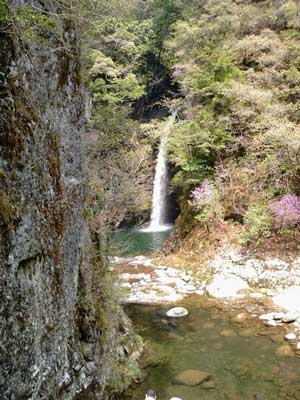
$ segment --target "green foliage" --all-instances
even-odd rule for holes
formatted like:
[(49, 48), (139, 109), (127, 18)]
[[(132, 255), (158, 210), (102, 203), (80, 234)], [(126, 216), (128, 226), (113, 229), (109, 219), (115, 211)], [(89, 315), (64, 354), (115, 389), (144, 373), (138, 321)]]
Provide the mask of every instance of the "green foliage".
[(244, 242), (249, 243), (254, 241), (258, 242), (265, 237), (267, 237), (270, 235), (272, 224), (272, 217), (269, 209), (266, 204), (260, 203), (255, 203), (249, 207), (247, 211), (244, 216), (245, 228), (246, 229), (242, 238)]
[(197, 64), (186, 68), (188, 72), (185, 81), (189, 88), (194, 100), (208, 106), (218, 112), (223, 113), (227, 112), (231, 100), (227, 94), (226, 90), (230, 85), (233, 79), (238, 79), (241, 75), (238, 69), (234, 64), (232, 55), (226, 48), (205, 48), (200, 50), (199, 50), (197, 59), (199, 60)]
[(22, 35), (23, 40), (27, 41), (46, 40), (49, 36), (49, 34), (56, 31), (56, 22), (54, 18), (48, 15), (42, 13), (38, 10), (29, 5), (26, 5), (17, 9), (14, 16), (17, 24)]
[(1, 0), (0, 3), (0, 22), (1, 24), (5, 24), (9, 22), (10, 18), (9, 1), (10, 0)]
[(220, 195), (216, 187), (214, 187), (213, 190), (212, 196), (211, 196), (209, 204), (205, 205), (200, 212), (198, 212), (195, 218), (201, 224), (205, 225), (209, 231), (209, 227), (214, 225), (216, 223), (223, 220), (224, 216), (224, 209), (221, 200)]
[[(108, 185), (102, 175), (97, 204), (105, 208), (109, 201), (108, 191), (113, 194), (120, 209), (123, 200), (135, 206), (138, 190), (130, 184), (139, 166), (132, 161), (137, 154), (141, 160), (145, 155), (142, 141), (138, 134), (139, 126), (131, 117), (131, 104), (145, 93), (159, 79), (156, 67), (158, 62), (162, 62), (180, 88), (183, 101), (179, 117), (168, 140), (168, 151), (169, 159), (175, 167), (174, 185), (188, 205), (190, 189), (198, 185), (207, 177), (215, 182), (218, 200), (215, 206), (203, 209), (196, 218), (202, 223), (224, 217), (242, 222), (244, 218), (248, 231), (245, 241), (255, 240), (260, 235), (267, 235), (270, 228), (268, 217), (264, 204), (266, 199), (286, 193), (300, 193), (299, 165), (300, 81), (299, 2), (292, 0), (238, 2), (233, 0), (213, 0), (184, 2), (180, 0), (169, 0), (162, 2), (158, 0), (129, 0), (128, 7), (121, 1), (119, 11), (114, 0), (110, 4), (103, 2), (103, 16), (98, 15), (89, 29), (89, 45), (85, 62), (88, 72), (86, 79), (93, 96), (94, 109), (92, 123), (99, 140), (97, 150), (105, 159), (106, 173), (111, 174), (115, 165), (115, 185)], [(152, 133), (152, 144), (157, 140), (158, 135)], [(126, 190), (122, 190), (122, 185), (128, 187), (132, 196)], [(125, 164), (125, 174), (121, 173)]]
[(228, 119), (225, 117), (217, 119), (214, 113), (207, 109), (203, 109), (192, 119), (178, 123), (168, 141), (169, 158), (176, 166), (180, 168), (180, 172), (174, 177), (174, 183), (180, 187), (182, 186), (187, 189), (192, 184), (198, 183), (207, 175), (212, 173), (214, 165), (219, 153), (230, 139), (230, 133), (228, 129)]
[(154, 31), (155, 38), (153, 43), (154, 47), (158, 52), (160, 54), (163, 48), (164, 43), (166, 39), (170, 33), (173, 25), (179, 17), (182, 11), (183, 5), (182, 0), (168, 0), (162, 1), (158, 0), (154, 0), (152, 5), (153, 9)]

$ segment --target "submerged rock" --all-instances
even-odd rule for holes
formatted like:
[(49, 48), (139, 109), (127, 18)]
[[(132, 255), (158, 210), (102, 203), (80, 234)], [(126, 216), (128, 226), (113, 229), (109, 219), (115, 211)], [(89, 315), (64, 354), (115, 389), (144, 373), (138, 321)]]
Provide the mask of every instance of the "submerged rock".
[(279, 347), (276, 351), (276, 355), (286, 357), (290, 357), (294, 356), (294, 354), (290, 346), (286, 344)]
[(204, 371), (199, 370), (195, 370), (189, 369), (191, 370), (186, 370), (178, 374), (175, 378), (175, 383), (182, 385), (189, 386), (196, 386), (202, 383), (210, 378), (210, 374)]
[(233, 317), (232, 320), (234, 322), (242, 324), (243, 323), (248, 319), (248, 314), (244, 312), (240, 313)]
[(212, 389), (216, 388), (216, 385), (214, 381), (212, 380), (208, 380), (204, 382), (203, 383), (201, 387), (205, 389)]
[(232, 337), (237, 336), (236, 332), (232, 329), (222, 329), (224, 330), (220, 331), (220, 336), (227, 337)]

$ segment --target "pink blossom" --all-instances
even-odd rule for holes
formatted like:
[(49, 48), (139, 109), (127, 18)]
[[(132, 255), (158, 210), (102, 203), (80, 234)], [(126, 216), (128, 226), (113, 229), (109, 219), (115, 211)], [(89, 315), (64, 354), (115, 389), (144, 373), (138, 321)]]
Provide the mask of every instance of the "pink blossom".
[(172, 73), (172, 77), (174, 78), (178, 78), (182, 73), (182, 69), (181, 68), (177, 66), (177, 67), (174, 68)]
[(196, 187), (191, 193), (191, 197), (193, 201), (193, 205), (198, 209), (200, 209), (209, 204), (210, 201), (213, 194), (213, 189), (208, 179), (205, 179), (200, 186)]
[(293, 194), (288, 194), (279, 197), (274, 200), (269, 204), (269, 208), (271, 212), (273, 217), (274, 225), (277, 228), (285, 228), (294, 227), (300, 223), (300, 197)]

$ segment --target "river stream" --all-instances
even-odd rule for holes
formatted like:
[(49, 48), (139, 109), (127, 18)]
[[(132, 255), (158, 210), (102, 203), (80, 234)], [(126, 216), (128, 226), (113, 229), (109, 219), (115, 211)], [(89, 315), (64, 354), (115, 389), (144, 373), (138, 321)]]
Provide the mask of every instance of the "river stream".
[[(189, 311), (189, 316), (182, 318), (166, 318), (166, 311), (173, 306), (149, 306), (134, 304), (127, 305), (126, 310), (133, 322), (137, 331), (146, 343), (146, 350), (141, 361), (143, 369), (143, 380), (128, 392), (126, 400), (144, 400), (146, 391), (153, 388), (158, 395), (158, 400), (168, 400), (174, 397), (184, 400), (277, 400), (300, 399), (300, 360), (291, 349), (289, 344), (284, 341), (284, 332), (282, 327), (267, 327), (257, 318), (260, 313), (258, 301), (253, 299), (252, 303), (228, 304), (221, 303), (203, 296), (191, 296), (182, 303)], [(122, 255), (135, 255), (159, 249), (169, 232), (153, 233), (146, 233), (139, 231), (124, 231), (117, 234), (114, 238), (118, 245)], [(176, 376), (187, 369), (205, 372), (211, 377), (200, 384), (192, 386), (176, 383)]]

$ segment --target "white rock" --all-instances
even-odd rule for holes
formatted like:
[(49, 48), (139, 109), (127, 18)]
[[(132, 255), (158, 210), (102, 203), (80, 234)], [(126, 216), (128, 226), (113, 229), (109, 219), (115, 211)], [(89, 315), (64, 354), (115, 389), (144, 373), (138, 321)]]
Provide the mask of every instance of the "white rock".
[(184, 289), (188, 292), (193, 292), (197, 289), (196, 288), (194, 285), (190, 284), (186, 285), (185, 284)]
[(266, 263), (269, 267), (273, 267), (274, 269), (281, 270), (286, 270), (289, 266), (289, 264), (282, 260), (278, 259), (268, 259), (266, 262)]
[(182, 307), (175, 307), (167, 311), (166, 315), (169, 317), (183, 317), (188, 315), (188, 310), (186, 308)]
[(272, 320), (267, 320), (266, 322), (265, 320), (265, 325), (268, 326), (272, 327), (276, 327), (277, 325), (276, 321)]
[(293, 286), (284, 290), (280, 293), (273, 297), (273, 302), (279, 307), (289, 311), (300, 311), (300, 286)]
[(224, 275), (220, 273), (215, 276), (211, 283), (207, 286), (207, 290), (208, 294), (212, 297), (219, 298), (236, 298), (240, 297), (239, 293), (241, 290), (245, 290), (249, 288), (249, 286), (246, 281), (237, 276), (231, 275), (224, 276)]
[(274, 319), (274, 317), (275, 313), (273, 312), (269, 312), (271, 313), (264, 314), (259, 316), (259, 319), (262, 320), (269, 321)]
[(293, 333), (289, 333), (285, 335), (285, 340), (290, 341), (296, 340), (296, 335)]
[(173, 397), (169, 400), (182, 400), (182, 399), (177, 397)]
[(284, 313), (282, 312), (276, 312), (278, 313), (274, 313), (274, 318), (273, 316), (274, 320), (282, 320), (283, 316), (284, 318)]
[(294, 322), (299, 317), (299, 313), (294, 311), (289, 311), (291, 312), (286, 313), (283, 317), (282, 321), (286, 323)]
[(298, 352), (300, 349), (300, 342), (297, 342), (296, 349)]

